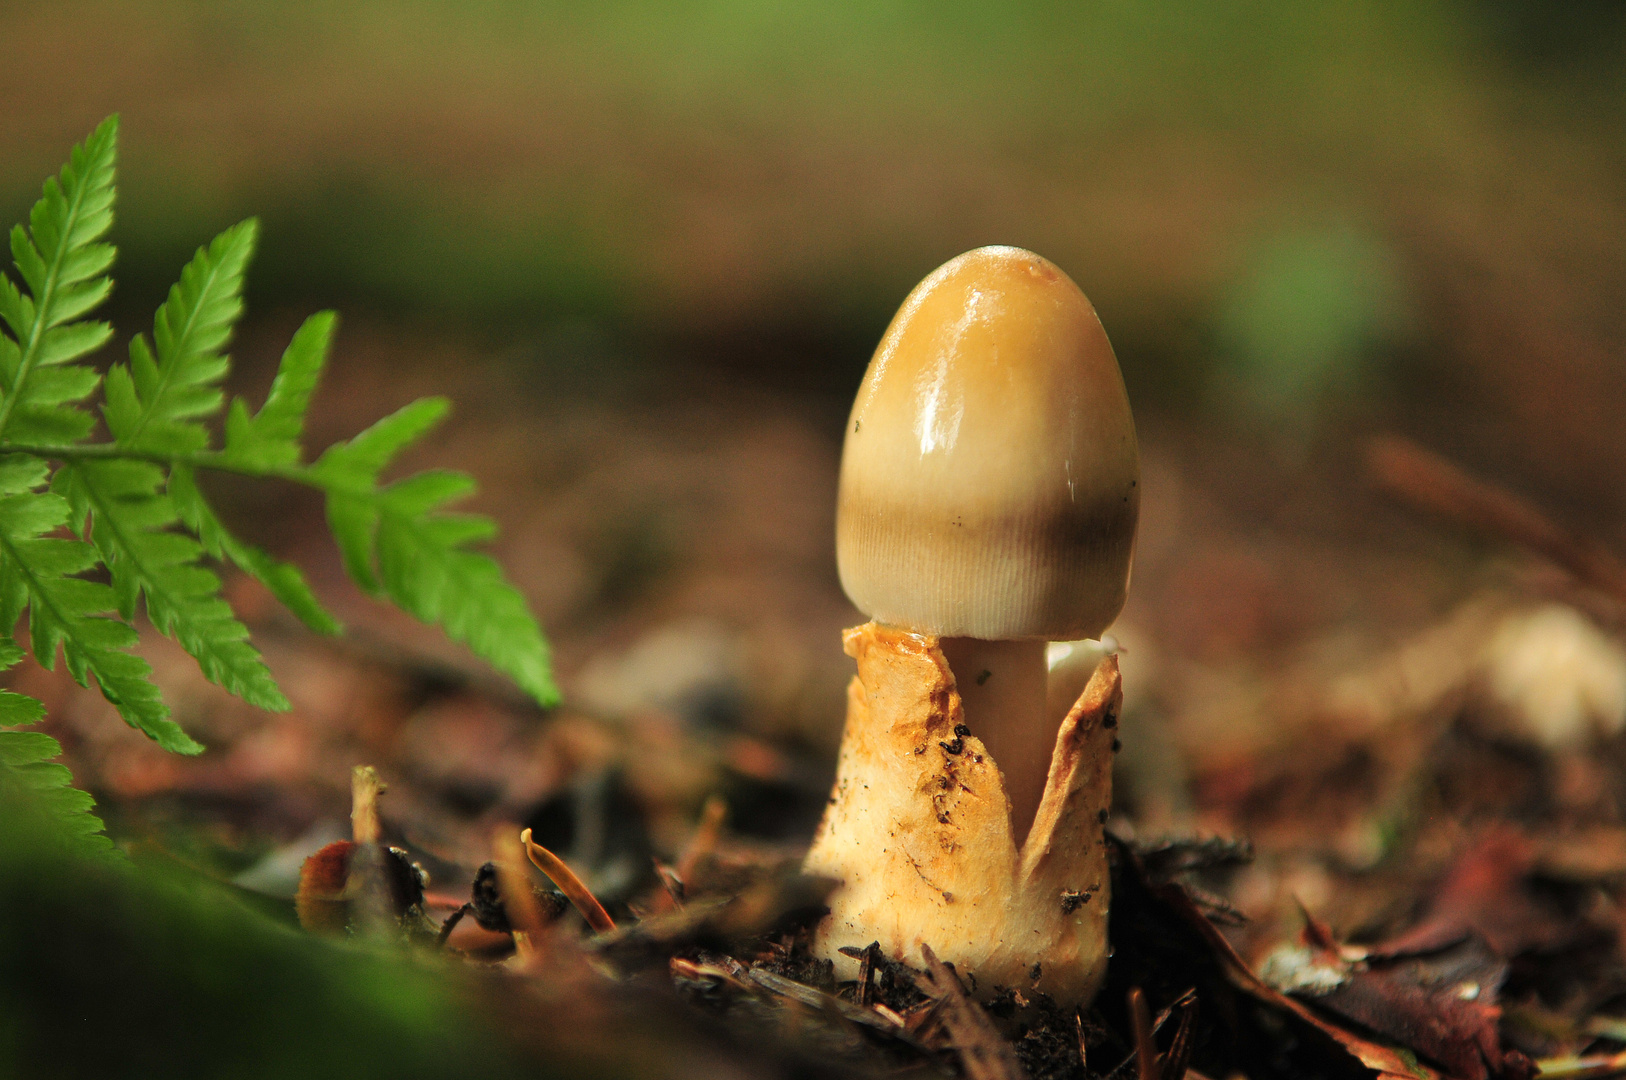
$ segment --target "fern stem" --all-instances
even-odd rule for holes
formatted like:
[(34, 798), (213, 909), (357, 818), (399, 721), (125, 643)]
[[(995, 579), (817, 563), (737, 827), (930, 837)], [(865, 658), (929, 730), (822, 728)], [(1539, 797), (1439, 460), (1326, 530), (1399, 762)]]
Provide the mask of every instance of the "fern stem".
[(149, 451), (121, 446), (110, 442), (72, 445), (32, 444), (0, 441), (0, 454), (24, 454), (48, 460), (67, 462), (125, 460), (143, 461), (166, 466), (180, 465), (257, 478), (281, 479), (326, 491), (336, 491), (371, 496), (374, 488), (364, 482), (345, 483), (342, 478), (323, 474), (308, 466), (283, 466), (254, 464), (228, 454), (216, 451), (183, 452), (169, 451)]
[(70, 445), (17, 443), (0, 440), (0, 454), (15, 453), (64, 462), (84, 461), (137, 460), (163, 465), (185, 465), (253, 476), (271, 477), (310, 482), (301, 468), (253, 465), (219, 452), (209, 451), (198, 452), (146, 450), (122, 446), (111, 442)]

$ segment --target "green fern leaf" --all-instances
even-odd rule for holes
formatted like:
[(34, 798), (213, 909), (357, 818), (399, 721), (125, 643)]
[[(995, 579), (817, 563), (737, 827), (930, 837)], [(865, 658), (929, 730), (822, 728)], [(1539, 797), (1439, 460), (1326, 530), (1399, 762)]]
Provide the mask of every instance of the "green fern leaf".
[(218, 519), (199, 489), (192, 468), (176, 465), (170, 472), (168, 490), (182, 522), (197, 535), (205, 550), (215, 559), (232, 563), (267, 587), (278, 600), (306, 625), (317, 632), (330, 636), (342, 633), (343, 626), (318, 600), (298, 569), (235, 537)]
[(196, 660), (204, 676), (250, 703), (269, 710), (284, 711), (290, 707), (256, 649), (248, 643), (248, 629), (235, 618), (229, 604), (219, 596), (220, 580), (197, 563), (204, 551), (194, 538), (173, 530), (180, 520), (173, 501), (159, 490), (165, 478), (160, 467), (143, 461), (115, 460), (80, 463), (59, 468), (51, 486), (68, 500), (75, 528), (82, 533), (88, 516), (93, 541), (111, 575), (120, 614), (125, 621), (133, 620), (138, 599), (143, 598), (152, 625), (181, 644)]
[[(234, 399), (226, 420), (224, 458), (235, 466), (251, 470), (269, 470), (298, 465), (303, 455), (300, 443), (309, 403), (325, 367), (337, 321), (336, 313), (326, 311), (310, 316), (297, 331), (283, 355), (266, 401), (257, 414), (251, 415), (243, 398)], [(342, 625), (321, 605), (298, 569), (233, 536), (219, 521), (197, 487), (193, 471), (179, 467), (172, 471), (169, 489), (183, 520), (215, 558), (230, 561), (266, 586), (280, 602), (312, 629), (331, 636), (342, 632)]]
[(301, 441), (307, 408), (326, 364), (338, 317), (332, 311), (311, 315), (297, 331), (283, 355), (267, 400), (258, 413), (250, 417), (246, 403), (241, 398), (234, 400), (226, 422), (226, 455), (235, 461), (264, 468), (297, 465), (302, 459)]
[(137, 643), (137, 631), (123, 622), (100, 615), (117, 607), (112, 587), (72, 576), (93, 568), (99, 561), (94, 547), (81, 541), (46, 536), (68, 522), (71, 507), (61, 495), (33, 491), (45, 482), (50, 467), (45, 462), (19, 454), (0, 459), (0, 627), (14, 627), (24, 610), (28, 611), (34, 660), (50, 670), (60, 647), (71, 675), (83, 686), (94, 676), (103, 694), (129, 723), (166, 748), (179, 753), (198, 753), (202, 748), (171, 721), (156, 686), (150, 681), (151, 667), (143, 660), (127, 651)]
[(0, 434), (15, 442), (74, 443), (86, 437), (94, 425), (94, 417), (76, 405), (94, 390), (100, 379), (92, 370), (56, 370), (100, 348), (111, 336), (111, 328), (103, 322), (75, 322), (105, 300), (112, 287), (106, 272), (115, 257), (114, 247), (98, 241), (112, 225), (118, 117), (111, 117), (75, 150), (59, 175), (45, 183), (43, 194), (31, 212), (29, 229), (18, 226), (11, 233), (11, 248), (18, 275), (28, 290), (27, 296), (8, 278), (0, 274), (0, 317), (11, 334), (0, 333)]
[(123, 449), (184, 453), (201, 450), (209, 444), (208, 430), (197, 419), (216, 413), (225, 400), (219, 384), (229, 369), (230, 359), (222, 353), (243, 310), (241, 295), (246, 268), (257, 241), (258, 222), (251, 218), (223, 232), (191, 259), (154, 320), (153, 349), (139, 336), (131, 341), (129, 365), (115, 365), (108, 373), (104, 416), (117, 444)]

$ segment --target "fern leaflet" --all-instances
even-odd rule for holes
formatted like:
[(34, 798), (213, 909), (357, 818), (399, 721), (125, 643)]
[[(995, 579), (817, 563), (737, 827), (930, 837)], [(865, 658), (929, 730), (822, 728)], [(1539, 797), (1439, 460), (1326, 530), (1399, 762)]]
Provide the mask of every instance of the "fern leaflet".
[(60, 646), (70, 674), (83, 686), (93, 674), (102, 692), (128, 722), (166, 748), (179, 753), (196, 753), (203, 749), (170, 720), (145, 660), (126, 651), (138, 641), (133, 626), (101, 615), (117, 607), (113, 588), (74, 576), (97, 565), (96, 549), (83, 541), (46, 536), (68, 522), (70, 510), (67, 500), (56, 494), (35, 492), (45, 481), (49, 466), (37, 458), (11, 454), (0, 462), (0, 627), (14, 627), (24, 610), (28, 611), (32, 649), (36, 661), (50, 670)]
[(298, 465), (302, 455), (300, 444), (306, 411), (324, 369), (338, 317), (332, 311), (324, 311), (311, 316), (300, 326), (282, 357), (268, 397), (258, 413), (251, 416), (243, 398), (234, 399), (226, 421), (226, 454), (231, 459), (263, 468)]
[(245, 270), (256, 243), (258, 224), (252, 218), (220, 234), (191, 260), (154, 319), (153, 348), (139, 335), (131, 340), (129, 365), (117, 365), (108, 373), (104, 414), (109, 428), (120, 448), (176, 453), (200, 450), (208, 445), (210, 435), (198, 419), (217, 413), (224, 401), (219, 385), (230, 365), (222, 351), (242, 310), (241, 294)]
[[(29, 290), (27, 295), (0, 275), (0, 315), (13, 336), (0, 336), (0, 436), (12, 444), (32, 440), (73, 443), (87, 436), (95, 420), (76, 404), (95, 390), (101, 379), (94, 369), (74, 362), (106, 342), (112, 330), (103, 322), (77, 321), (105, 299), (112, 286), (105, 273), (115, 257), (113, 247), (99, 241), (112, 224), (117, 119), (109, 118), (74, 152), (58, 177), (47, 181), (26, 230), (19, 226), (10, 235), (17, 272)], [(95, 550), (81, 541), (45, 537), (68, 521), (68, 504), (58, 495), (35, 492), (49, 479), (49, 465), (38, 459), (14, 454), (0, 463), (0, 632), (9, 632), (27, 609), (36, 661), (50, 668), (60, 647), (73, 677), (84, 685), (91, 677), (128, 722), (177, 752), (202, 749), (169, 720), (145, 661), (125, 651), (137, 642), (133, 627), (99, 615), (115, 607), (111, 588), (75, 577), (98, 563)]]
[(173, 500), (158, 490), (164, 479), (162, 469), (145, 461), (114, 460), (81, 463), (60, 468), (53, 480), (53, 488), (68, 499), (75, 529), (82, 532), (89, 518), (92, 539), (110, 572), (120, 614), (126, 621), (133, 619), (138, 598), (144, 594), (147, 613), (154, 626), (180, 643), (195, 658), (207, 678), (254, 705), (280, 712), (290, 707), (258, 653), (247, 641), (249, 632), (219, 595), (221, 584), (215, 574), (197, 564), (204, 551), (195, 538), (173, 530), (179, 519)]
[(112, 329), (104, 322), (73, 322), (100, 304), (112, 289), (106, 273), (114, 258), (114, 247), (98, 242), (112, 224), (117, 117), (105, 121), (83, 145), (76, 148), (59, 176), (47, 181), (43, 195), (31, 212), (29, 229), (18, 226), (11, 233), (11, 248), (18, 273), (30, 291), (26, 296), (7, 278), (0, 274), (0, 316), (13, 336), (0, 335), (0, 435), (13, 441), (76, 442), (86, 437), (95, 423), (91, 415), (76, 405), (95, 390), (100, 380), (94, 369), (68, 365), (105, 344)]
[(13, 786), (26, 794), (37, 807), (58, 825), (61, 838), (70, 848), (88, 853), (105, 854), (113, 850), (111, 841), (103, 833), (104, 823), (91, 812), (95, 800), (89, 794), (72, 786), (72, 777), (68, 767), (51, 762), (63, 752), (57, 740), (43, 733), (36, 732), (0, 731), (0, 765)]
[(465, 546), (495, 536), (495, 523), (480, 515), (438, 513), (442, 505), (473, 492), (473, 480), (463, 474), (430, 472), (416, 475), (386, 487), (378, 496), (379, 524), (376, 543), (380, 574), (390, 598), (423, 621), (441, 624), (450, 638), (469, 646), (544, 705), (557, 703), (559, 695), (550, 675), (548, 647), (522, 596), (504, 578), (500, 567), (490, 556), (465, 550)]
[[(289, 707), (256, 650), (247, 642), (248, 632), (219, 594), (221, 582), (198, 562), (205, 552), (199, 541), (175, 528), (183, 520), (165, 489), (164, 469), (142, 459), (73, 463), (58, 471), (52, 487), (69, 499), (77, 531), (86, 527), (110, 572), (122, 618), (132, 620), (142, 596), (152, 625), (181, 644), (197, 661), (206, 677), (255, 705), (279, 711)], [(210, 435), (199, 419), (218, 412), (224, 400), (218, 385), (230, 366), (223, 349), (242, 310), (242, 280), (258, 234), (252, 218), (224, 232), (192, 258), (154, 319), (153, 348), (139, 335), (131, 341), (129, 365), (115, 365), (107, 376), (104, 415), (119, 450), (178, 455), (206, 448)]]
[(441, 625), (449, 635), (500, 669), (543, 705), (555, 704), (560, 696), (550, 674), (548, 646), (521, 595), (504, 578), (499, 566), (489, 557), (466, 550), (466, 545), (493, 537), (496, 527), (487, 517), (439, 513), (445, 504), (473, 493), (473, 480), (461, 473), (430, 470), (379, 489), (378, 475), (400, 451), (442, 421), (450, 405), (442, 398), (421, 399), (383, 419), (353, 439), (330, 447), (310, 470), (327, 491), (328, 520), (352, 578), (375, 593), (381, 593), (418, 618)]
[[(105, 853), (112, 850), (111, 842), (102, 834), (103, 822), (89, 811), (95, 802), (89, 794), (71, 787), (71, 775), (67, 767), (50, 762), (63, 752), (57, 740), (41, 732), (0, 731), (0, 775), (14, 788), (23, 792), (40, 808), (63, 826), (61, 833), (69, 845), (84, 851)], [(44, 706), (33, 698), (7, 690), (0, 690), (0, 724), (8, 727), (33, 725), (44, 717)], [(0, 670), (9, 669), (23, 658), (23, 652), (12, 639), (0, 636)]]

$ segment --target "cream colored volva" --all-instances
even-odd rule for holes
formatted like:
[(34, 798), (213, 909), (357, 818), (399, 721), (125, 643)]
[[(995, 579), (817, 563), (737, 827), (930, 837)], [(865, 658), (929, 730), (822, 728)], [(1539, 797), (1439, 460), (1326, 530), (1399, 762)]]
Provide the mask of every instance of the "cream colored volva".
[(1033, 252), (996, 246), (965, 253), (932, 273), (907, 298), (872, 358), (846, 430), (837, 515), (837, 562), (847, 595), (875, 622), (846, 634), (846, 649), (857, 661), (835, 792), (807, 860), (808, 870), (843, 879), (819, 938), (821, 948), (846, 969), (839, 947), (879, 941), (888, 954), (918, 963), (922, 942), (988, 987), (1037, 988), (1074, 1003), (1093, 995), (1104, 966), (1107, 871), (1101, 828), (1110, 800), (1110, 755), (1120, 695), (1116, 662), (1104, 662), (1061, 727), (1045, 709), (1047, 641), (1099, 637), (1125, 600), (1139, 503), (1137, 445), (1121, 372), (1094, 309), (1072, 280)]

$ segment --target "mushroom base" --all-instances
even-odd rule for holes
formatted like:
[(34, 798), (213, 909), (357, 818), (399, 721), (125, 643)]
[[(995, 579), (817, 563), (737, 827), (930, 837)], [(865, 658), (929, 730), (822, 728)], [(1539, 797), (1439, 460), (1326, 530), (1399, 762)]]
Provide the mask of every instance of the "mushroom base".
[(975, 732), (967, 730), (954, 675), (935, 638), (871, 623), (844, 632), (844, 649), (857, 660), (858, 674), (849, 687), (848, 711), (834, 791), (804, 865), (808, 872), (841, 880), (816, 935), (815, 950), (835, 963), (839, 977), (855, 977), (858, 964), (838, 950), (877, 942), (889, 957), (923, 968), (922, 944), (955, 966), (981, 996), (1003, 987), (1047, 993), (1064, 1005), (1084, 1005), (1095, 995), (1104, 974), (1110, 878), (1102, 827), (1110, 801), (1113, 730), (1122, 700), (1116, 658), (1103, 661), (1057, 733), (1047, 781), (1032, 828), (1018, 850), (1002, 773)]

